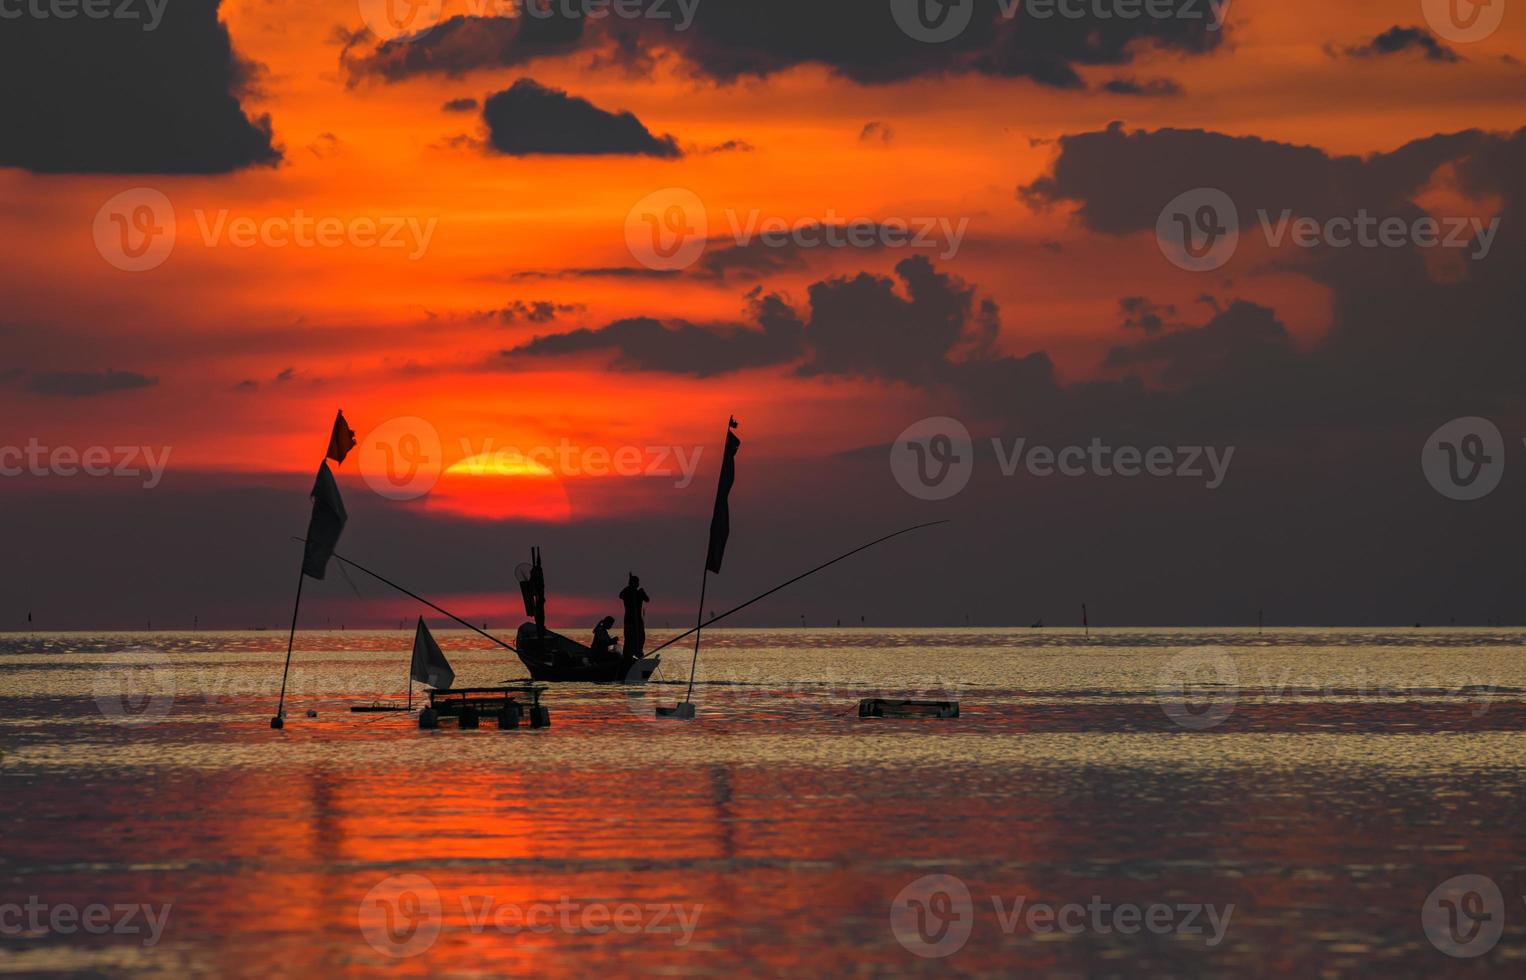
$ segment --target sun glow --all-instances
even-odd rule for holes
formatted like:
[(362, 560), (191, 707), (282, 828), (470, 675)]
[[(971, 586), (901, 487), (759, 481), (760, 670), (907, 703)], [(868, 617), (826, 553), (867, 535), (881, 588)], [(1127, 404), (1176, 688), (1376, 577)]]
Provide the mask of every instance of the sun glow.
[(572, 519), (572, 509), (563, 485), (555, 472), (543, 464), (512, 450), (471, 456), (456, 462), (444, 470), (428, 498), (428, 508), (478, 519), (496, 520), (517, 518), (561, 522)]
[(555, 473), (545, 465), (512, 450), (479, 454), (459, 460), (445, 470), (444, 476), (461, 475), (476, 477), (526, 477), (555, 478)]

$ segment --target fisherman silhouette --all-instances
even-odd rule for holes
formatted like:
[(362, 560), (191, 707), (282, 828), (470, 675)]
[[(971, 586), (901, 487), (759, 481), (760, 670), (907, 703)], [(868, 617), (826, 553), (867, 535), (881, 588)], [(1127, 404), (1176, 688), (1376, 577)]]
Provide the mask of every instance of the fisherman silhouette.
[(624, 651), (628, 659), (640, 659), (643, 654), (645, 638), (643, 604), (649, 602), (649, 595), (641, 588), (639, 577), (628, 572), (628, 585), (618, 593), (624, 607)]
[(613, 652), (616, 644), (616, 639), (610, 636), (609, 629), (615, 622), (614, 616), (605, 616), (594, 628), (591, 649), (595, 656), (603, 656)]

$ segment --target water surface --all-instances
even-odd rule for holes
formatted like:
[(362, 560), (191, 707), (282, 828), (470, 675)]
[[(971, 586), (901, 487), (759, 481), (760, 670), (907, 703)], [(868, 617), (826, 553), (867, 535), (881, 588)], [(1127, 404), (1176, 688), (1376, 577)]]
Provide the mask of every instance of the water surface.
[[(709, 630), (695, 686), (700, 717), (689, 723), (655, 720), (652, 707), (682, 697), (689, 656), (675, 649), (647, 689), (552, 685), (550, 729), (419, 731), (411, 714), (353, 715), (350, 705), (402, 699), (412, 631), (299, 633), (283, 732), (270, 730), (286, 637), (275, 633), (11, 634), (0, 638), (0, 929), (9, 924), (3, 905), (149, 907), (163, 926), (153, 940), (132, 922), (98, 933), (47, 921), (0, 934), (0, 971), (135, 974), (503, 973), (716, 975), (953, 972), (983, 974), (1136, 975), (1516, 973), (1526, 957), (1522, 770), (1526, 764), (1526, 633), (1506, 630), (900, 630)], [(1499, 888), (1499, 904), (1454, 906), (1503, 922), (1499, 941), (1472, 959), (1442, 953), (1421, 920), (1435, 889), (1459, 875), (1482, 876)], [(464, 687), (524, 676), (514, 656), (464, 632), (438, 633)], [(858, 698), (903, 694), (961, 702), (958, 720), (860, 720)], [(1011, 912), (1090, 906), (1071, 932)], [(1164, 908), (1153, 929), (1117, 917), (1123, 907)], [(1462, 919), (1460, 940), (1496, 920)]]

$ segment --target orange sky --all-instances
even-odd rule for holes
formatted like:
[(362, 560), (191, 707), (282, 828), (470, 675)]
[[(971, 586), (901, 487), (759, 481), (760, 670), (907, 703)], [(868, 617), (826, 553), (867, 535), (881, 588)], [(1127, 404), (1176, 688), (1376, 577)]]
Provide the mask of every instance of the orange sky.
[[(1329, 57), (1323, 46), (1366, 39), (1396, 22), (1420, 21), (1419, 4), (1235, 1), (1230, 14), (1232, 48), (1203, 58), (1156, 55), (1130, 68), (1139, 77), (1168, 73), (1187, 89), (1184, 99), (1149, 99), (1047, 90), (1026, 81), (968, 77), (869, 87), (843, 82), (814, 67), (727, 86), (691, 81), (668, 67), (649, 78), (590, 68), (581, 56), (445, 79), (347, 85), (331, 29), (362, 23), (354, 1), (230, 0), (222, 8), (237, 51), (264, 66), (245, 111), (270, 114), (286, 159), (279, 167), (212, 177), (42, 177), (0, 170), (7, 206), (0, 219), (7, 240), (27, 242), (0, 271), (13, 321), (88, 340), (96, 367), (139, 370), (161, 379), (128, 413), (103, 423), (124, 435), (143, 422), (169, 434), (182, 466), (308, 468), (312, 434), (337, 403), (359, 420), (421, 414), (452, 435), (533, 440), (609, 432), (612, 414), (673, 439), (700, 437), (680, 420), (715, 418), (754, 399), (789, 408), (781, 429), (818, 431), (827, 414), (838, 446), (854, 445), (852, 393), (774, 377), (752, 379), (744, 403), (718, 404), (702, 381), (621, 377), (619, 394), (559, 396), (559, 371), (504, 376), (454, 371), (537, 331), (530, 325), (486, 329), (452, 320), (519, 299), (582, 304), (587, 325), (638, 314), (706, 320), (738, 317), (745, 285), (599, 282), (502, 282), (514, 270), (630, 264), (622, 233), (630, 205), (652, 190), (679, 185), (699, 193), (717, 228), (730, 210), (794, 219), (937, 215), (970, 220), (966, 247), (945, 265), (999, 301), (1011, 350), (1047, 349), (1067, 378), (1089, 375), (1115, 326), (1115, 296), (1138, 291), (1187, 304), (1202, 284), (1162, 269), (1149, 239), (1090, 239), (1061, 213), (1033, 214), (1013, 191), (1046, 171), (1055, 137), (1124, 120), (1131, 127), (1200, 127), (1365, 154), (1460, 125), (1507, 129), (1519, 123), (1526, 76), (1498, 56), (1522, 49), (1526, 19), (1510, 17), (1491, 39), (1467, 46), (1466, 70), (1447, 71), (1406, 58), (1361, 63)], [(674, 133), (684, 147), (746, 140), (755, 153), (695, 153), (681, 160), (493, 156), (444, 144), (455, 135), (480, 136), (477, 116), (440, 111), (447, 98), (484, 96), (527, 74), (607, 108), (631, 109), (654, 133)], [(207, 246), (196, 218), (289, 216), (299, 209), (316, 217), (410, 218), (436, 224), (427, 251), (415, 261), (402, 249)], [(119, 272), (93, 252), (93, 212), (113, 193), (142, 185), (163, 190), (176, 205), (178, 244), (167, 264), (142, 275)], [(1317, 337), (1329, 318), (1320, 288), (1275, 276), (1241, 286), (1241, 296), (1273, 298), (1295, 335)], [(768, 284), (796, 291), (830, 271), (887, 270), (897, 256), (841, 254)], [(298, 379), (254, 402), (231, 391), (243, 379), (269, 380), (290, 366)], [(863, 144), (858, 131), (872, 119), (894, 130), (889, 145)], [(1096, 291), (1086, 273), (1095, 261), (1110, 269), (1111, 289)], [(391, 374), (407, 363), (439, 369), (412, 381)], [(1037, 247), (1051, 239), (1066, 243), (1062, 257)]]
[[(94, 441), (172, 444), (176, 467), (192, 470), (310, 472), (335, 408), (343, 407), (363, 437), (388, 418), (422, 416), (440, 435), (445, 468), (487, 444), (521, 446), (714, 445), (728, 413), (751, 420), (753, 458), (826, 456), (887, 440), (887, 422), (927, 415), (925, 394), (889, 384), (799, 377), (782, 368), (748, 369), (723, 381), (653, 373), (610, 373), (599, 355), (540, 361), (511, 372), (483, 369), (500, 351), (541, 335), (633, 316), (745, 322), (749, 281), (512, 278), (536, 270), (633, 265), (624, 230), (632, 204), (660, 188), (686, 187), (703, 201), (712, 234), (747, 212), (794, 221), (936, 217), (968, 227), (958, 254), (933, 260), (999, 304), (1005, 352), (1047, 351), (1066, 383), (1098, 376), (1100, 359), (1118, 339), (1118, 297), (1138, 294), (1188, 310), (1211, 283), (1163, 264), (1152, 236), (1089, 234), (1061, 207), (1035, 213), (1016, 193), (1051, 167), (1057, 138), (1123, 121), (1128, 128), (1194, 127), (1363, 155), (1466, 126), (1508, 131), (1522, 123), (1526, 19), (1513, 10), (1488, 40), (1454, 46), (1466, 61), (1436, 66), (1413, 53), (1381, 58), (1334, 57), (1329, 49), (1366, 42), (1394, 25), (1425, 24), (1420, 2), (1233, 0), (1227, 45), (1203, 57), (1147, 51), (1125, 67), (1079, 67), (1089, 84), (1117, 76), (1175, 79), (1186, 93), (1171, 99), (1049, 89), (1029, 81), (972, 74), (863, 86), (810, 66), (725, 85), (693, 78), (670, 58), (643, 76), (576, 54), (446, 78), (431, 76), (390, 83), (347, 76), (334, 30), (362, 26), (356, 0), (225, 0), (221, 10), (237, 53), (261, 66), (241, 104), (251, 116), (269, 113), (283, 162), (218, 176), (42, 175), (0, 168), (0, 231), (12, 245), (0, 276), (21, 368), (43, 370), (129, 370), (157, 378), (157, 386), (105, 400), (43, 400), (17, 386), (0, 387), (0, 409), (45, 442), (75, 439), (87, 423)], [(483, 98), (525, 77), (636, 117), (654, 133), (676, 136), (683, 158), (507, 156), (483, 152), (480, 115), (443, 111), (447, 99)], [(299, 210), (314, 219), (409, 221), (431, 230), (426, 248), (278, 247), (205, 241), (204, 229), (220, 222), (290, 217)], [(163, 192), (175, 207), (176, 247), (163, 265), (143, 273), (117, 270), (98, 253), (91, 225), (108, 197), (141, 186)], [(1329, 293), (1314, 280), (1286, 271), (1236, 278), (1218, 294), (1272, 305), (1299, 345), (1316, 344), (1332, 323)], [(886, 276), (905, 252), (824, 251), (761, 282), (802, 309), (811, 282), (865, 270)], [(518, 301), (569, 304), (552, 324), (484, 322), (474, 315)], [(575, 519), (557, 490), (526, 512)], [(860, 138), (870, 120), (894, 133), (887, 141)], [(710, 152), (727, 141), (746, 141), (752, 152)]]

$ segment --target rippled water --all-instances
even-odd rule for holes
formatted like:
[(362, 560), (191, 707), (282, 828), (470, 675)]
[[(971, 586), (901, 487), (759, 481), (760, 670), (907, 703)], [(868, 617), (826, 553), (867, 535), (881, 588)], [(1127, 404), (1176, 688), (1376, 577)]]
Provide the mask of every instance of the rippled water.
[[(301, 633), (288, 692), (286, 730), (270, 730), (286, 637), (273, 633), (11, 634), (0, 639), (0, 972), (319, 974), (323, 972), (791, 974), (936, 972), (1134, 975), (1517, 973), (1526, 957), (1526, 832), (1522, 831), (1526, 711), (1526, 633), (1505, 630), (1277, 631), (850, 630), (707, 631), (692, 722), (656, 721), (652, 707), (681, 698), (689, 657), (678, 652), (647, 689), (551, 685), (549, 729), (419, 731), (411, 714), (351, 714), (350, 705), (402, 698), (412, 632)], [(464, 687), (523, 677), (517, 659), (467, 633), (438, 633)], [(858, 719), (858, 698), (908, 694), (962, 702), (958, 720)], [(1421, 917), (1452, 914), (1456, 957), (1441, 951)], [(105, 906), (88, 930), (56, 910)], [(1060, 910), (1063, 930), (1034, 906)]]

